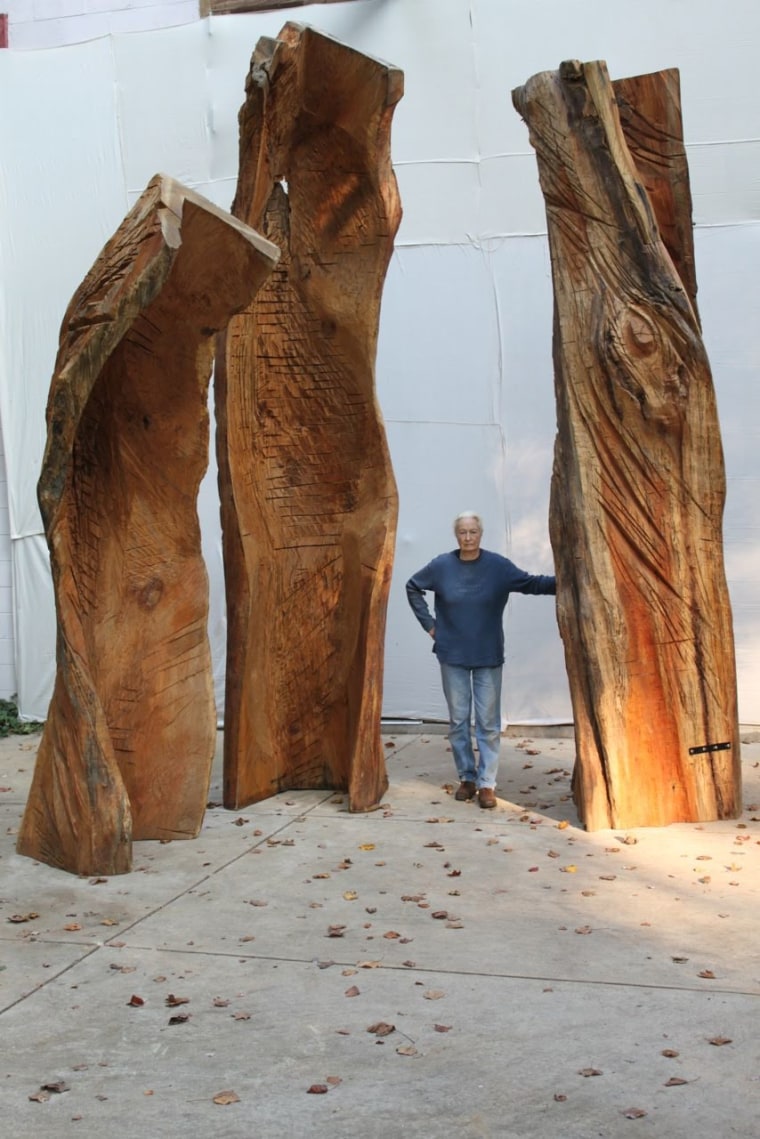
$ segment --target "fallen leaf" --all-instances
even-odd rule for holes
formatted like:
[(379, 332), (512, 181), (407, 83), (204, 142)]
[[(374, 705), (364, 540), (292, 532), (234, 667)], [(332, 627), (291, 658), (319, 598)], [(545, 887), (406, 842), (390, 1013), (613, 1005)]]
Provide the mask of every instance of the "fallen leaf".
[(375, 849), (376, 844), (372, 843), (364, 843), (359, 846), (358, 849), (364, 851), (371, 851)]
[(348, 890), (343, 892), (343, 896), (344, 900), (355, 900), (359, 897), (357, 891), (353, 890)]
[(187, 1023), (190, 1018), (190, 1013), (179, 1013), (170, 1017), (168, 1023), (170, 1026)]
[(623, 1116), (629, 1119), (636, 1119), (641, 1118), (647, 1115), (647, 1112), (642, 1109), (633, 1107), (620, 1112)]
[(326, 1094), (329, 1089), (327, 1084), (312, 1084), (307, 1090), (307, 1094)]
[(446, 928), (457, 929), (464, 928), (464, 924), (459, 918), (453, 918), (446, 922)]
[(592, 927), (586, 925), (575, 929), (575, 933), (582, 935), (587, 935), (592, 933)]
[(398, 932), (393, 930), (389, 930), (382, 935), (386, 939), (397, 939), (401, 936)]
[(559, 830), (565, 829), (569, 827), (569, 822), (566, 820), (560, 820), (556, 825), (556, 829), (561, 829)]
[(29, 1095), (28, 1099), (33, 1102), (40, 1102), (40, 1103), (49, 1101), (50, 1097), (50, 1093), (43, 1091), (39, 1091)]
[(432, 1027), (434, 1027), (434, 1031), (441, 1033), (445, 1033), (450, 1031), (452, 1027), (451, 1025), (436, 1024)]
[(431, 918), (438, 920), (445, 920), (448, 916), (448, 912), (444, 910), (437, 910), (430, 913)]
[(598, 1076), (603, 1074), (602, 1070), (597, 1069), (593, 1068), (586, 1068), (578, 1070), (578, 1074), (579, 1074), (585, 1077), (589, 1077)]
[(141, 1007), (145, 1004), (144, 999), (137, 995), (133, 994), (130, 999), (127, 1003), (128, 1006), (137, 1007)]
[(366, 961), (357, 962), (357, 968), (366, 969), (374, 969), (382, 967), (382, 962), (378, 960), (368, 960)]
[(675, 1086), (679, 1086), (686, 1085), (689, 1081), (685, 1079), (678, 1077), (672, 1077), (662, 1086), (668, 1087)]
[(326, 1076), (326, 1081), (329, 1085), (333, 1086), (337, 1086), (342, 1082), (342, 1078), (338, 1076)]
[(732, 1043), (732, 1039), (721, 1036), (717, 1036), (717, 1037), (709, 1039), (709, 1044), (716, 1046), (721, 1046)]
[(577, 873), (577, 866), (572, 864), (565, 866), (560, 868), (560, 872), (567, 873)]
[(401, 965), (408, 968), (416, 968), (416, 962), (412, 960), (405, 960)]
[(177, 996), (173, 994), (169, 994), (165, 999), (165, 1004), (170, 1007), (176, 1007), (184, 1004), (189, 1003), (190, 998)]
[(317, 873), (313, 875), (313, 879), (328, 879), (332, 876), (327, 872), (320, 872), (322, 873)]
[(715, 979), (715, 973), (711, 970), (703, 970), (697, 974), (700, 978), (709, 979)]
[(405, 1056), (412, 1056), (417, 1055), (417, 1048), (413, 1045), (409, 1044), (407, 1045), (402, 1045), (396, 1048), (397, 1054)]
[(11, 923), (15, 923), (15, 924), (28, 922), (39, 918), (39, 913), (32, 911), (25, 914), (16, 914), (8, 917), (7, 920)]
[(354, 985), (350, 987), (345, 991), (344, 996), (351, 998), (360, 995), (360, 991), (358, 987)]
[(58, 1094), (70, 1090), (70, 1086), (63, 1080), (56, 1081), (51, 1081), (40, 1085), (40, 1090)]
[(212, 1001), (213, 1007), (219, 1007), (221, 1008), (229, 1006), (229, 1000), (224, 998), (216, 997)]
[(251, 1019), (251, 1014), (247, 1012), (241, 1011), (237, 1011), (231, 1014), (231, 1018), (237, 1021), (246, 1021)]
[(240, 1102), (238, 1095), (232, 1090), (225, 1090), (216, 1094), (213, 1098), (213, 1102), (218, 1105), (228, 1105), (234, 1103)]
[(332, 938), (343, 937), (346, 927), (347, 926), (335, 924), (329, 926), (326, 936)]
[(431, 1000), (437, 1000), (442, 998), (446, 995), (445, 991), (436, 989), (432, 989), (424, 992), (423, 995), (424, 999)]
[(395, 1031), (395, 1025), (386, 1022), (380, 1021), (369, 1026), (366, 1031), (375, 1035), (383, 1037), (388, 1035)]
[(689, 960), (687, 957), (675, 956), (670, 959), (675, 963), (685, 963)]
[(669, 1058), (675, 1058), (679, 1056), (679, 1052), (676, 1050), (670, 1049), (666, 1049), (661, 1052), (662, 1056)]

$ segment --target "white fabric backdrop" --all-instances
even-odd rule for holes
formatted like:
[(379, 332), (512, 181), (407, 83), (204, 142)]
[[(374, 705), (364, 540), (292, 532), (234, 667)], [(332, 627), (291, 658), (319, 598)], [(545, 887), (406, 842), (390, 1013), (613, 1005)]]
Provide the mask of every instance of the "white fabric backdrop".
[[(393, 154), (405, 211), (383, 301), (377, 380), (401, 499), (396, 565), (389, 608), (384, 712), (387, 717), (444, 718), (444, 708), (431, 646), (406, 607), (403, 585), (410, 573), (452, 543), (450, 518), (462, 508), (478, 508), (486, 518), (486, 543), (533, 572), (551, 571), (546, 515), (555, 423), (551, 360), (551, 288), (543, 206), (526, 129), (511, 107), (510, 91), (538, 70), (555, 69), (564, 58), (606, 59), (613, 78), (673, 66), (679, 67), (694, 201), (700, 308), (715, 376), (730, 483), (724, 540), (736, 626), (741, 721), (760, 723), (760, 462), (757, 373), (760, 362), (760, 138), (755, 46), (760, 40), (760, 9), (754, 0), (637, 0), (574, 0), (365, 0), (297, 9), (291, 15), (404, 69), (406, 91), (394, 119)], [(0, 172), (0, 411), (8, 471), (20, 708), (25, 715), (44, 718), (54, 676), (54, 617), (46, 549), (34, 494), (44, 445), (44, 410), (61, 317), (73, 290), (154, 172), (165, 171), (229, 208), (237, 171), (237, 117), (250, 56), (260, 34), (276, 35), (289, 13), (214, 18), (163, 31), (111, 37), (57, 50), (0, 53), (2, 168)], [(504, 711), (511, 722), (568, 720), (571, 710), (552, 601), (517, 596), (508, 608)], [(211, 584), (211, 636), (220, 709), (224, 678), (224, 606), (214, 461), (198, 501)]]

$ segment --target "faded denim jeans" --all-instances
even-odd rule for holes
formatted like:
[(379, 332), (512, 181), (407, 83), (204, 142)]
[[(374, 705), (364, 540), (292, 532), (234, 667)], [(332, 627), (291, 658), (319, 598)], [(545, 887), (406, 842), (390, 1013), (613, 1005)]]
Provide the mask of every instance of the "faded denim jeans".
[[(475, 783), (478, 788), (494, 788), (496, 784), (501, 732), (501, 696), (502, 666), (487, 668), (471, 668), (440, 663), (443, 688), (449, 711), (449, 738), (459, 780)], [(475, 713), (475, 735), (478, 746), (478, 759), (476, 763), (471, 736), (471, 720), (473, 704)]]

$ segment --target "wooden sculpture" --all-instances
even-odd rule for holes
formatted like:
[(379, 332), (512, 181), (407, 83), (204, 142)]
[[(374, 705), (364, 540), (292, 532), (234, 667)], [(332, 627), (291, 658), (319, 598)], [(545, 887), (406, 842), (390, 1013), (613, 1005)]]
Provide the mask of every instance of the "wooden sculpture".
[(216, 722), (207, 631), (208, 583), (201, 552), (196, 496), (208, 454), (207, 392), (215, 334), (249, 301), (277, 258), (277, 250), (240, 223), (168, 177), (155, 177), (78, 288), (64, 317), (47, 410), (48, 435), (38, 492), (51, 558), (57, 617), (57, 672), (54, 691), (17, 845), (20, 853), (79, 874), (117, 874), (131, 869), (131, 840), (183, 838), (197, 835), (203, 818), (214, 751)]
[[(555, 299), (554, 353), (558, 424), (550, 508), (550, 529), (558, 576), (558, 615), (570, 681), (577, 742), (574, 791), (581, 818), (589, 829), (735, 817), (740, 811), (739, 747), (732, 621), (724, 569), (721, 530), (725, 491), (724, 466), (712, 379), (696, 313), (688, 186), (674, 73), (624, 82), (618, 89), (631, 145), (646, 168), (643, 181), (625, 138), (605, 64), (567, 62), (555, 73), (537, 74), (513, 94), (514, 104), (529, 126), (546, 205)], [(643, 182), (659, 169), (654, 208)]]
[(287, 23), (277, 40), (262, 39), (256, 47), (240, 117), (240, 171), (233, 212), (282, 247), (282, 261), (252, 305), (229, 324), (216, 382), (219, 463), (228, 617), (225, 723), (225, 806), (236, 808), (289, 788), (346, 789), (351, 811), (375, 807), (388, 786), (380, 733), (385, 616), (395, 538), (397, 496), (385, 435), (373, 387), (381, 290), (401, 212), (389, 151), (391, 116), (402, 93), (402, 74), (315, 31)]

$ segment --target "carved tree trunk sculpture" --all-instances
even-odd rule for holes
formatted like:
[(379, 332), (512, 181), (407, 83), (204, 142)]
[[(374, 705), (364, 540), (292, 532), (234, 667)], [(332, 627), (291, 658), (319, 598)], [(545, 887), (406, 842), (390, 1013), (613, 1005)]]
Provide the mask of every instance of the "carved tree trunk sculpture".
[(402, 74), (308, 28), (287, 23), (277, 40), (261, 40), (256, 49), (240, 119), (240, 174), (233, 212), (282, 247), (282, 261), (251, 307), (232, 321), (226, 333), (225, 368), (217, 366), (217, 423), (228, 619), (225, 725), (225, 806), (238, 807), (289, 788), (346, 789), (351, 811), (375, 807), (388, 786), (380, 733), (385, 618), (395, 537), (397, 497), (384, 430), (373, 387), (381, 290), (401, 212), (389, 152), (391, 116), (402, 91)]
[[(677, 108), (646, 132), (658, 153), (649, 158), (674, 184), (654, 202), (672, 251), (665, 247), (649, 200), (625, 140), (605, 64), (569, 62), (556, 73), (537, 74), (513, 94), (515, 106), (528, 123), (546, 204), (555, 296), (554, 350), (558, 424), (550, 509), (550, 528), (558, 575), (558, 615), (569, 675), (578, 751), (573, 787), (581, 817), (589, 829), (735, 817), (740, 809), (739, 748), (732, 621), (724, 570), (721, 527), (725, 492), (724, 466), (712, 379), (693, 304), (696, 289), (687, 219), (688, 196)], [(653, 81), (630, 81), (617, 90), (640, 123), (648, 118)]]
[(48, 439), (38, 491), (51, 557), (58, 627), (56, 683), (18, 841), (18, 852), (78, 874), (114, 874), (130, 870), (132, 839), (192, 837), (202, 825), (215, 743), (216, 722), (207, 631), (208, 585), (195, 502), (208, 454), (207, 392), (215, 334), (250, 299), (278, 256), (276, 249), (242, 224), (170, 179), (158, 176), (151, 183), (95, 263), (65, 313), (48, 406)]

